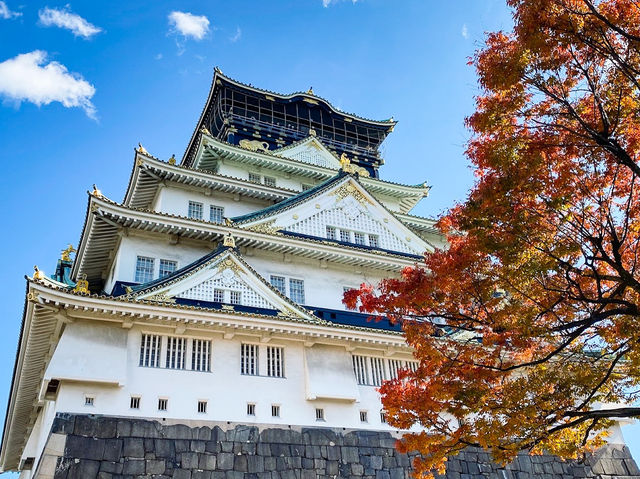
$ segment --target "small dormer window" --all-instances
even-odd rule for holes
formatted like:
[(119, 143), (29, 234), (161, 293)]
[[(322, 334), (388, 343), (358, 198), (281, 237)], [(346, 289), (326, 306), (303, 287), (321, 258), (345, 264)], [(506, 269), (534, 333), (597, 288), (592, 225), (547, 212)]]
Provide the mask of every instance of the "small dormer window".
[(188, 206), (188, 216), (189, 218), (198, 219), (202, 219), (203, 217), (203, 203), (193, 201), (189, 201)]
[(271, 187), (276, 187), (276, 178), (272, 177), (265, 176), (263, 177), (264, 181), (264, 185)]
[(214, 205), (210, 205), (210, 222), (220, 224), (224, 223), (224, 207)]

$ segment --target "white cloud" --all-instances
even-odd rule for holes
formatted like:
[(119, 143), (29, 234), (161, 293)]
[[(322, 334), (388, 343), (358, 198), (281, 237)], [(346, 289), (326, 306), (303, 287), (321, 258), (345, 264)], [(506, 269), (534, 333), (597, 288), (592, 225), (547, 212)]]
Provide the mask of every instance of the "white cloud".
[(190, 37), (196, 40), (202, 40), (209, 30), (209, 25), (210, 23), (207, 17), (203, 15), (199, 16), (187, 12), (173, 11), (168, 15), (169, 23), (173, 28), (173, 30), (185, 37)]
[[(334, 4), (338, 3), (343, 0), (322, 0), (323, 6), (323, 7), (327, 8), (328, 7), (332, 4)], [(352, 0), (350, 1), (354, 4), (356, 4), (358, 0)]]
[(161, 60), (163, 58), (163, 54), (161, 53), (157, 53), (159, 54), (156, 54), (154, 58), (157, 60)]
[(22, 16), (22, 13), (13, 11), (10, 10), (8, 6), (4, 1), (0, 1), (0, 18), (5, 19), (10, 19), (14, 17), (17, 17)]
[(47, 52), (36, 50), (29, 53), (21, 54), (0, 63), (0, 95), (19, 104), (23, 101), (29, 101), (39, 106), (57, 102), (68, 108), (79, 107), (83, 109), (89, 118), (96, 119), (96, 110), (91, 100), (95, 92), (94, 86), (84, 80), (81, 75), (74, 73), (69, 73), (65, 66), (55, 61), (47, 62)]
[(241, 38), (242, 34), (240, 27), (237, 27), (236, 32), (234, 35), (229, 38), (230, 42), (233, 43), (237, 42)]
[(463, 38), (468, 39), (469, 37), (468, 29), (466, 24), (463, 24), (461, 31), (461, 34)]
[(84, 38), (89, 38), (102, 31), (102, 29), (90, 23), (80, 16), (70, 11), (68, 6), (62, 9), (54, 9), (46, 7), (38, 12), (40, 23), (45, 26), (55, 26), (70, 30), (76, 36), (80, 36)]

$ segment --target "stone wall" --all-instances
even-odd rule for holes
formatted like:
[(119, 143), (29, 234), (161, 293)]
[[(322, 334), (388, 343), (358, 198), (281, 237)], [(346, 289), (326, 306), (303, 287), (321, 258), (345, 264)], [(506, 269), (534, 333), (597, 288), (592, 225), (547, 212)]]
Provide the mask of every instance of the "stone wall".
[[(45, 452), (34, 477), (50, 479), (122, 479), (126, 478), (229, 479), (407, 479), (411, 471), (411, 458), (394, 450), (395, 439), (388, 433), (365, 431), (345, 431), (326, 428), (259, 428), (255, 426), (229, 426), (227, 430), (217, 426), (166, 425), (155, 421), (84, 415), (59, 414), (55, 419)], [(447, 479), (477, 479), (481, 478), (524, 479), (536, 478), (551, 479), (589, 478), (612, 479), (640, 477), (640, 472), (625, 446), (608, 446), (584, 462), (564, 462), (552, 456), (530, 456), (523, 454), (505, 469), (491, 463), (487, 453), (479, 450), (468, 450), (448, 461)]]

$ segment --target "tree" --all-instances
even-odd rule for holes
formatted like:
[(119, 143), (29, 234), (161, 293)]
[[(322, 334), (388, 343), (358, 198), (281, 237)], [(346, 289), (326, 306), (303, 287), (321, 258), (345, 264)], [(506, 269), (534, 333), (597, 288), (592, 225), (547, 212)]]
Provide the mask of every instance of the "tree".
[(477, 70), (481, 93), (476, 99), (476, 111), (466, 121), (472, 132), (467, 151), (478, 177), (468, 197), (438, 220), (438, 226), (448, 239), (449, 248), (426, 254), (424, 265), (404, 269), (400, 277), (345, 293), (344, 303), (365, 312), (384, 314), (400, 322), (420, 364), (417, 372), (405, 371), (401, 378), (387, 382), (380, 388), (390, 424), (401, 429), (419, 424), (422, 430), (403, 437), (401, 448), (421, 452), (416, 471), (423, 473), (445, 466), (445, 458), (470, 445), (490, 449), (496, 461), (509, 462), (519, 450), (546, 451), (569, 459), (601, 444), (615, 419), (640, 415), (640, 408), (631, 406), (637, 399), (640, 380), (640, 217), (639, 213), (640, 85), (640, 6), (637, 0), (507, 0), (514, 17), (513, 31), (488, 33), (484, 47), (470, 60)]

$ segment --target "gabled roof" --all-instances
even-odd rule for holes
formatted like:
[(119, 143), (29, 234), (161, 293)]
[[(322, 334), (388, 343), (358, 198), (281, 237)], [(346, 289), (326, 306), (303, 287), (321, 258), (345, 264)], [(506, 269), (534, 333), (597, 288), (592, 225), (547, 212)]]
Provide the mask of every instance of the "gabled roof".
[[(212, 252), (168, 276), (131, 288), (131, 292), (123, 296), (124, 299), (190, 304), (195, 300), (200, 305), (208, 305), (216, 309), (230, 309), (247, 307), (263, 312), (267, 310), (276, 310), (281, 317), (295, 317), (319, 324), (327, 323), (318, 318), (304, 308), (283, 295), (262, 277), (249, 265), (244, 261), (234, 247), (222, 246)], [(221, 288), (246, 289), (244, 296), (251, 296), (251, 305), (244, 300), (238, 305), (222, 304), (218, 305), (219, 301), (203, 296), (198, 287), (204, 284)]]
[(340, 168), (340, 161), (336, 154), (332, 152), (315, 136), (307, 136), (309, 137), (276, 150), (275, 153), (279, 156), (336, 170)]
[[(421, 254), (425, 252), (435, 250), (432, 246), (406, 226), (387, 209), (359, 182), (358, 177), (341, 171), (335, 177), (295, 196), (253, 213), (231, 218), (232, 223), (241, 227), (258, 231), (280, 232), (305, 235), (310, 237), (325, 238), (323, 229), (322, 236), (306, 232), (295, 226), (311, 217), (328, 210), (342, 210), (346, 216), (353, 214), (352, 220), (364, 214), (390, 234), (396, 237), (395, 245), (403, 243), (406, 250), (401, 253)], [(380, 246), (380, 249), (391, 251), (401, 251)], [(353, 230), (361, 229), (354, 225)]]

